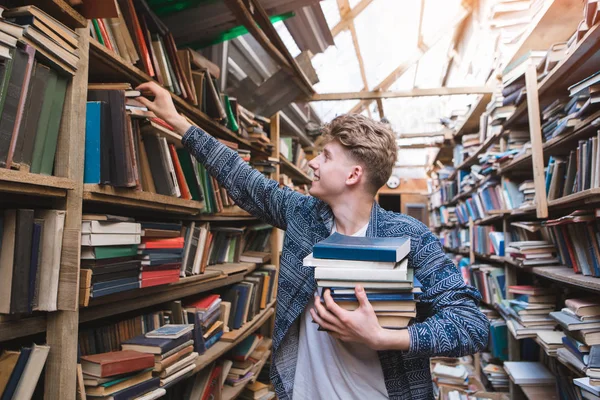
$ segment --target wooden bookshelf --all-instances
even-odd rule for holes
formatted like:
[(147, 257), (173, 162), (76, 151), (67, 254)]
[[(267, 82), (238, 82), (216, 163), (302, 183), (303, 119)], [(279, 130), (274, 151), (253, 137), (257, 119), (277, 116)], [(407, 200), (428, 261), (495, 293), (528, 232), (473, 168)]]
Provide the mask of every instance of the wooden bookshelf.
[(494, 144), (500, 139), (501, 135), (495, 135), (486, 139), (486, 141), (478, 147), (474, 153), (465, 160), (458, 166), (453, 174), (450, 179), (456, 176), (456, 171), (467, 168), (475, 164), (477, 164), (479, 156), (484, 153)]
[(213, 222), (221, 222), (241, 220), (257, 220), (257, 218), (246, 212), (241, 212), (234, 214), (225, 214), (221, 213), (213, 214), (201, 214), (195, 219), (200, 221)]
[(35, 174), (20, 171), (5, 169), (0, 169), (0, 192), (47, 197), (66, 197), (69, 190), (75, 189), (75, 182), (68, 178)]
[(279, 156), (281, 171), (286, 174), (290, 176), (294, 181), (302, 183), (311, 184), (312, 180), (307, 174), (295, 165), (282, 155)]
[(45, 331), (47, 326), (47, 320), (44, 312), (43, 315), (35, 316), (8, 321), (0, 322), (0, 342), (10, 340), (21, 337), (37, 334)]
[(532, 272), (536, 275), (544, 277), (552, 280), (558, 282), (583, 289), (600, 292), (600, 278), (589, 276), (585, 276), (581, 274), (576, 274), (571, 267), (559, 266), (542, 266), (540, 267), (533, 267)]
[(119, 188), (105, 185), (85, 184), (84, 189), (83, 198), (84, 202), (91, 202), (117, 206), (123, 206), (140, 209), (173, 213), (194, 215), (199, 213), (204, 206), (202, 202), (187, 200), (171, 196), (168, 196), (126, 188)]
[[(90, 39), (90, 81), (107, 82), (113, 82), (124, 81), (131, 82), (134, 86), (154, 79), (135, 66), (127, 62), (118, 55), (93, 39)], [(261, 154), (266, 154), (262, 148), (241, 137), (224, 126), (214, 121), (200, 110), (194, 107), (178, 96), (172, 93), (171, 94), (176, 106), (189, 118), (204, 130), (210, 134), (223, 139), (239, 143), (242, 147), (250, 149)]]
[(481, 114), (485, 111), (486, 107), (489, 102), (491, 98), (491, 93), (486, 93), (479, 96), (470, 109), (464, 121), (460, 126), (456, 128), (456, 132), (453, 136), (457, 138), (469, 133), (479, 130), (480, 118)]
[(553, 200), (549, 201), (549, 208), (552, 210), (574, 207), (578, 206), (595, 204), (600, 203), (600, 188), (594, 188), (578, 192)]
[(221, 399), (224, 400), (233, 400), (237, 398), (242, 392), (246, 386), (250, 383), (250, 381), (246, 382), (246, 383), (235, 386), (225, 385), (223, 389)]

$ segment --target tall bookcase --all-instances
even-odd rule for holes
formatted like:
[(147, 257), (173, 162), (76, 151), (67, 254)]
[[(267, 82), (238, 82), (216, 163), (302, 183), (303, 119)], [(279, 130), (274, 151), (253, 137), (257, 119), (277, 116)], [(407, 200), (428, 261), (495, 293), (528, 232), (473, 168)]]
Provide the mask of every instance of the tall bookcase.
[[(142, 213), (160, 213), (161, 218), (203, 221), (218, 223), (248, 223), (257, 222), (256, 218), (236, 206), (220, 214), (201, 214), (202, 202), (107, 186), (83, 184), (86, 108), (88, 82), (129, 82), (136, 85), (153, 79), (91, 38), (84, 19), (63, 0), (40, 1), (41, 8), (55, 16), (59, 13), (64, 18), (70, 18), (73, 26), (78, 24), (80, 58), (76, 73), (69, 84), (61, 122), (55, 166), (55, 176), (45, 176), (4, 169), (0, 169), (0, 204), (10, 207), (19, 207), (21, 199), (27, 199), (28, 206), (66, 210), (66, 218), (63, 240), (58, 298), (58, 311), (38, 314), (14, 320), (0, 318), (0, 343), (46, 332), (46, 343), (51, 347), (46, 365), (44, 399), (67, 400), (76, 398), (76, 385), (79, 324), (114, 316), (223, 287), (239, 282), (258, 267), (254, 263), (221, 264), (208, 267), (204, 274), (180, 279), (178, 283), (135, 290), (99, 298), (92, 301), (88, 307), (79, 307), (80, 236), (83, 210), (111, 210), (113, 214)], [(173, 99), (178, 110), (211, 135), (238, 143), (240, 147), (256, 153), (278, 158), (280, 162), (272, 176), (274, 180), (279, 180), (280, 170), (299, 183), (310, 183), (308, 175), (279, 154), (280, 122), (278, 113), (271, 117), (271, 142), (274, 148), (270, 154), (216, 122), (174, 94)], [(228, 341), (219, 341), (196, 361), (195, 374), (216, 360), (249, 335), (270, 321), (264, 329), (272, 330), (275, 300), (262, 311), (238, 330), (228, 333)], [(282, 232), (274, 227), (271, 239), (271, 264), (279, 267)], [(223, 393), (223, 399), (235, 398), (243, 389), (243, 385)]]
[[(468, 229), (471, 246), (462, 248), (444, 248), (449, 252), (469, 257), (471, 263), (488, 263), (504, 268), (507, 286), (520, 284), (519, 277), (555, 285), (561, 294), (568, 290), (571, 297), (600, 294), (600, 278), (576, 274), (571, 267), (550, 265), (546, 266), (522, 267), (507, 257), (491, 256), (476, 253), (473, 248), (473, 231), (479, 225), (494, 225), (496, 230), (504, 232), (505, 247), (510, 243), (509, 229), (511, 221), (526, 220), (542, 220), (561, 217), (577, 209), (592, 209), (600, 207), (600, 189), (593, 188), (548, 201), (546, 193), (545, 168), (550, 156), (563, 155), (577, 147), (578, 140), (595, 136), (598, 129), (593, 122), (600, 116), (600, 112), (594, 113), (577, 124), (572, 131), (543, 142), (540, 113), (560, 94), (567, 94), (569, 86), (597, 72), (600, 58), (600, 25), (594, 25), (546, 77), (538, 82), (535, 64), (530, 63), (525, 72), (527, 100), (518, 105), (513, 115), (503, 123), (504, 130), (517, 129), (528, 129), (530, 136), (532, 151), (515, 158), (496, 172), (502, 181), (511, 177), (525, 177), (533, 180), (535, 188), (535, 205), (513, 210), (498, 210), (491, 212), (485, 218), (464, 224), (443, 225), (431, 226), (432, 230), (459, 228)], [(499, 142), (501, 151), (506, 148), (507, 135), (503, 133), (496, 137), (490, 138), (470, 157), (456, 168), (465, 170), (477, 162), (477, 155), (484, 153), (492, 142)], [(452, 206), (474, 193), (489, 180), (485, 179), (467, 192), (459, 193), (449, 201), (430, 207), (430, 212), (436, 212), (442, 206)], [(521, 347), (518, 340), (508, 333), (509, 361), (521, 360)], [(526, 398), (523, 391), (510, 381), (510, 399)], [(471, 109), (475, 111), (469, 117), (476, 121), (485, 107), (480, 107), (482, 99)], [(449, 151), (440, 154), (448, 160)], [(562, 363), (557, 359), (550, 359), (552, 363)], [(507, 292), (507, 299), (515, 297)], [(455, 172), (450, 179), (457, 177)], [(471, 132), (478, 128), (472, 127)]]

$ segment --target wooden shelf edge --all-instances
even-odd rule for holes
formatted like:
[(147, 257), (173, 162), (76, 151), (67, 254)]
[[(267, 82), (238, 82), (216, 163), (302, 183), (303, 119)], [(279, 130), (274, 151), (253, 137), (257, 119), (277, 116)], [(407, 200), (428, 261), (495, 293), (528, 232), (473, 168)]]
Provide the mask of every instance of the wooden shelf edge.
[(68, 190), (73, 190), (75, 187), (75, 182), (71, 179), (60, 177), (35, 174), (7, 169), (0, 168), (0, 191), (13, 193), (52, 197), (65, 197)]
[(312, 180), (307, 174), (282, 155), (280, 154), (279, 156), (281, 169), (285, 170), (290, 171), (292, 176), (291, 175), (292, 180), (300, 180), (306, 183), (311, 184)]
[(581, 274), (576, 274), (572, 268), (558, 265), (556, 266), (537, 266), (532, 268), (532, 272), (536, 275), (550, 279), (554, 281), (589, 290), (596, 291), (600, 291), (600, 278), (589, 276), (585, 276)]
[(46, 331), (46, 315), (23, 318), (12, 321), (0, 322), (0, 342), (36, 334)]
[(131, 189), (122, 188), (118, 188), (102, 185), (84, 184), (83, 201), (99, 202), (107, 204), (124, 205), (129, 207), (170, 212), (189, 214), (195, 215), (199, 213), (204, 206), (202, 202), (184, 199), (147, 192), (136, 191)]
[(465, 130), (469, 128), (468, 130), (476, 130), (477, 128), (472, 127), (473, 121), (472, 123), (471, 118), (474, 118), (478, 127), (479, 124), (479, 118), (481, 114), (485, 109), (491, 98), (491, 93), (486, 93), (479, 96), (478, 100), (474, 103), (474, 107), (469, 111), (465, 120), (462, 125), (458, 128), (453, 136), (456, 138), (460, 137), (467, 133)]

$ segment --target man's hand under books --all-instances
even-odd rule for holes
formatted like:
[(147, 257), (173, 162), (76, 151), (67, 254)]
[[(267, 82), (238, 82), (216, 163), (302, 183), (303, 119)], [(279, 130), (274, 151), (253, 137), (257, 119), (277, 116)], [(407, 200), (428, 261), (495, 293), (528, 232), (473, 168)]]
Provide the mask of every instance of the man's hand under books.
[(155, 82), (147, 82), (138, 86), (136, 89), (144, 94), (144, 92), (148, 93), (154, 96), (154, 102), (144, 97), (140, 97), (136, 98), (158, 117), (162, 119), (174, 128), (177, 133), (183, 136), (192, 125), (182, 116), (177, 112), (170, 93)]
[(315, 296), (315, 308), (310, 310), (313, 320), (329, 332), (332, 337), (347, 342), (363, 343), (374, 350), (408, 350), (410, 342), (408, 330), (399, 330), (385, 329), (380, 326), (374, 310), (367, 298), (366, 291), (358, 284), (354, 290), (360, 306), (354, 311), (346, 310), (337, 305), (331, 296), (329, 288), (323, 292), (324, 306), (319, 296)]

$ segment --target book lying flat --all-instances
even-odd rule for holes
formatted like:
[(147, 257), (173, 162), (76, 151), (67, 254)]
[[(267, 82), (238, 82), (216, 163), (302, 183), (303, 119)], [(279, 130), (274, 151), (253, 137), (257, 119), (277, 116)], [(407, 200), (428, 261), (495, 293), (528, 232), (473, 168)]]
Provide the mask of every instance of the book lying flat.
[(368, 261), (399, 262), (408, 255), (410, 248), (410, 238), (376, 238), (348, 236), (336, 232), (327, 238), (313, 246), (313, 257), (320, 258), (345, 260)]
[(537, 362), (528, 362), (525, 361), (521, 362), (505, 362), (503, 366), (515, 384), (522, 385), (552, 384), (556, 381), (556, 377), (541, 363)]
[(345, 280), (368, 281), (391, 282), (404, 282), (408, 281), (408, 271), (406, 267), (409, 260), (405, 259), (399, 264), (405, 264), (395, 269), (387, 270), (355, 269), (329, 268), (317, 267), (314, 272), (315, 279), (319, 280)]
[(168, 324), (149, 332), (144, 335), (148, 338), (159, 338), (176, 339), (191, 331), (195, 326), (192, 324)]
[(408, 269), (407, 279), (404, 281), (389, 282), (381, 281), (367, 281), (363, 280), (359, 281), (344, 279), (345, 280), (317, 279), (318, 287), (340, 287), (353, 288), (357, 285), (361, 285), (366, 289), (404, 289), (408, 291), (413, 289), (413, 283), (414, 273), (412, 269)]
[(582, 321), (574, 317), (562, 312), (558, 311), (559, 312), (551, 312), (549, 316), (555, 320), (565, 329), (572, 331), (576, 331), (588, 329), (596, 329), (600, 328), (600, 320)]
[(396, 262), (392, 261), (388, 262), (382, 261), (365, 261), (343, 260), (320, 258), (315, 258), (311, 252), (303, 261), (303, 266), (312, 267), (318, 267), (346, 269), (374, 269), (393, 270), (401, 267), (406, 268), (407, 264), (400, 262)]

